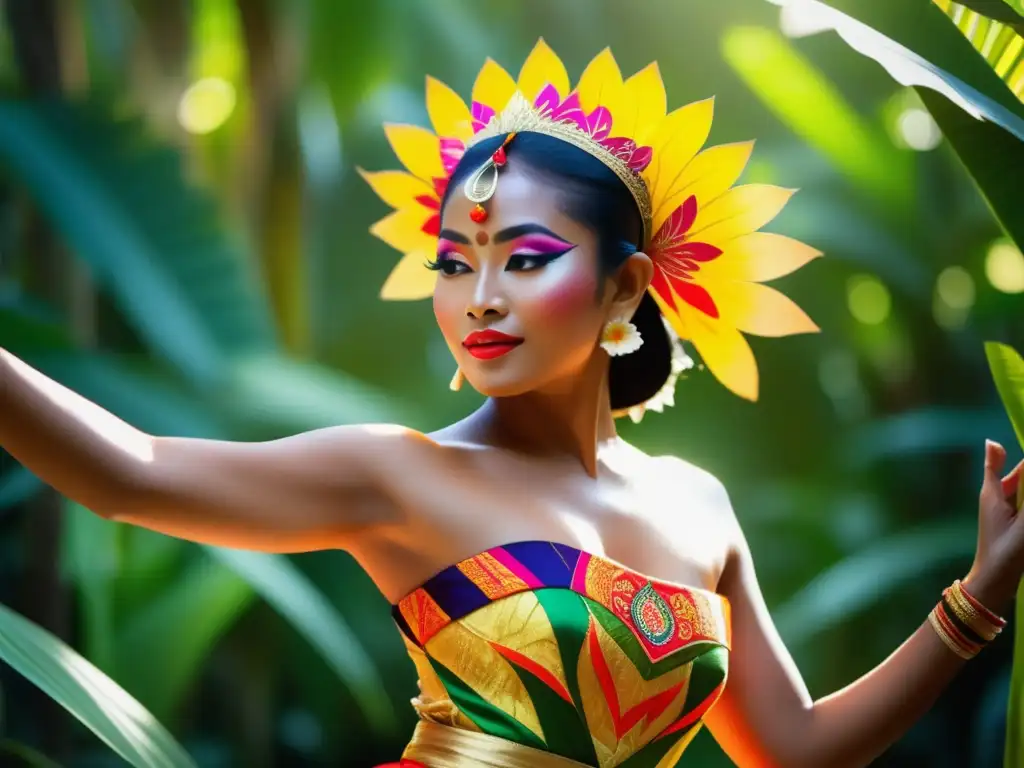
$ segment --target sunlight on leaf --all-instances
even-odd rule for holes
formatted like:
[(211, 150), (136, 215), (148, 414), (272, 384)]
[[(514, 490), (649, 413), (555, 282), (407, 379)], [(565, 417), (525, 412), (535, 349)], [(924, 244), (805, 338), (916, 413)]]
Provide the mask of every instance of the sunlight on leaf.
[(397, 422), (415, 426), (413, 415), (405, 411), (397, 399), (342, 372), (317, 364), (297, 360), (280, 355), (257, 355), (238, 358), (231, 363), (231, 385), (225, 405), (244, 418), (270, 423), (293, 431), (356, 423)]
[(949, 0), (933, 0), (934, 3), (948, 13), (955, 22), (970, 29), (973, 37), (983, 37), (988, 30), (978, 28), (977, 20), (970, 17), (968, 13), (984, 17), (1000, 24), (1011, 27), (1020, 34), (1024, 34), (1024, 17), (1014, 9), (1007, 0), (960, 0), (956, 3)]
[(881, 131), (872, 129), (827, 78), (786, 39), (774, 31), (756, 27), (734, 27), (726, 31), (722, 41), (724, 58), (768, 108), (800, 137), (819, 150), (842, 172), (872, 199), (877, 199), (906, 211), (913, 207), (911, 167), (905, 154), (896, 150)]
[(385, 687), (374, 663), (347, 622), (305, 575), (285, 556), (256, 552), (213, 547), (206, 547), (212, 557), (237, 573), (272, 607), (286, 618), (317, 650), (328, 664), (348, 687), (363, 708), (371, 725), (385, 735), (393, 733), (396, 726), (395, 712), (385, 692)]
[(860, 21), (817, 0), (767, 0), (784, 8), (786, 12), (799, 18), (814, 31), (832, 29), (853, 49), (879, 63), (900, 85), (925, 87), (939, 92), (975, 118), (995, 122), (1024, 142), (1024, 119), (966, 82), (927, 60), (913, 51)]
[(1014, 429), (1022, 450), (1024, 450), (1024, 358), (1010, 346), (994, 342), (986, 342), (985, 351), (996, 387)]
[(44, 691), (128, 762), (138, 768), (194, 768), (195, 764), (186, 752), (151, 714), (108, 677), (57, 638), (5, 606), (0, 605), (0, 658)]

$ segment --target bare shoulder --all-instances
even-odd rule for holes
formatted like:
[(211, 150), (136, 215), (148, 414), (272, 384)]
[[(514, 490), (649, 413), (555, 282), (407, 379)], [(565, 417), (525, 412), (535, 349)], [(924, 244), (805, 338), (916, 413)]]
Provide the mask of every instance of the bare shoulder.
[(717, 514), (732, 516), (732, 509), (727, 490), (721, 481), (710, 472), (692, 463), (670, 454), (651, 457), (652, 467), (657, 473), (659, 484), (664, 484), (685, 494), (686, 498), (698, 503), (704, 508)]
[(719, 539), (725, 544), (728, 557), (744, 542), (744, 536), (732, 505), (728, 491), (724, 484), (712, 473), (692, 463), (671, 455), (652, 457), (661, 481), (683, 500), (689, 508), (696, 509), (703, 523), (712, 525), (719, 534)]

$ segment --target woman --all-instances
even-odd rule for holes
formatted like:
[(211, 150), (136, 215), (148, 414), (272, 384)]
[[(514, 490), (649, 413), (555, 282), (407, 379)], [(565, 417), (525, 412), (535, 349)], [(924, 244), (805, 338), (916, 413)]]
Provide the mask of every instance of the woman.
[(394, 606), (394, 616), (420, 677), (419, 724), (401, 764), (437, 767), (675, 766), (703, 722), (738, 766), (864, 766), (925, 712), (959, 668), (1003, 627), (999, 617), (1024, 571), (1024, 528), (1010, 503), (1021, 468), (1000, 479), (1007, 453), (987, 443), (977, 555), (969, 574), (946, 590), (923, 625), (878, 668), (838, 693), (812, 702), (766, 611), (746, 542), (721, 485), (705, 472), (676, 458), (647, 456), (615, 436), (614, 417), (670, 405), (676, 379), (690, 364), (676, 336), (692, 341), (710, 371), (740, 396), (756, 398), (756, 369), (740, 330), (773, 336), (815, 329), (789, 300), (757, 283), (789, 272), (818, 254), (786, 238), (756, 232), (788, 199), (789, 191), (763, 186), (732, 187), (750, 152), (749, 143), (700, 150), (710, 130), (710, 101), (666, 113), (663, 87), (655, 65), (624, 81), (607, 50), (591, 62), (574, 92), (559, 59), (540, 41), (515, 82), (492, 61), (484, 65), (469, 108), (441, 83), (428, 80), (428, 110), (438, 134), (402, 125), (388, 128), (389, 139), (410, 172), (365, 173), (368, 182), (396, 210), (373, 230), (406, 254), (384, 288), (386, 299), (433, 296), (436, 319), (458, 365), (453, 387), (465, 379), (490, 399), (469, 418), (427, 436), (398, 426), (341, 426), (256, 445), (144, 435), (6, 354), (0, 355), (0, 443), (56, 489), (105, 517), (207, 544), (284, 552), (345, 548), (354, 555)]

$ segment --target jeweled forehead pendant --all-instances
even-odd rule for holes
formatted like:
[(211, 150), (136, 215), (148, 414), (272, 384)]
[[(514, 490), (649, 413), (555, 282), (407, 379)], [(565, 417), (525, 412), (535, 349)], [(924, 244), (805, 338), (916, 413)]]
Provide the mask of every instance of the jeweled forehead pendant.
[(507, 135), (502, 144), (482, 166), (466, 180), (464, 187), (464, 192), (468, 200), (477, 204), (470, 212), (470, 218), (476, 223), (481, 224), (487, 220), (488, 213), (482, 204), (490, 199), (496, 191), (499, 169), (505, 166), (507, 162), (506, 148), (516, 136), (516, 132), (512, 132)]

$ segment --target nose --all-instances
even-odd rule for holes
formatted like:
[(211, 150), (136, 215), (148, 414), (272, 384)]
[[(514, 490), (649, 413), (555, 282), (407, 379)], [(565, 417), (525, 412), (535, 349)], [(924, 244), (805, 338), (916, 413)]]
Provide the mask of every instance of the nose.
[(467, 317), (474, 319), (483, 319), (487, 317), (501, 318), (508, 314), (508, 306), (506, 298), (486, 275), (481, 274), (466, 309)]

